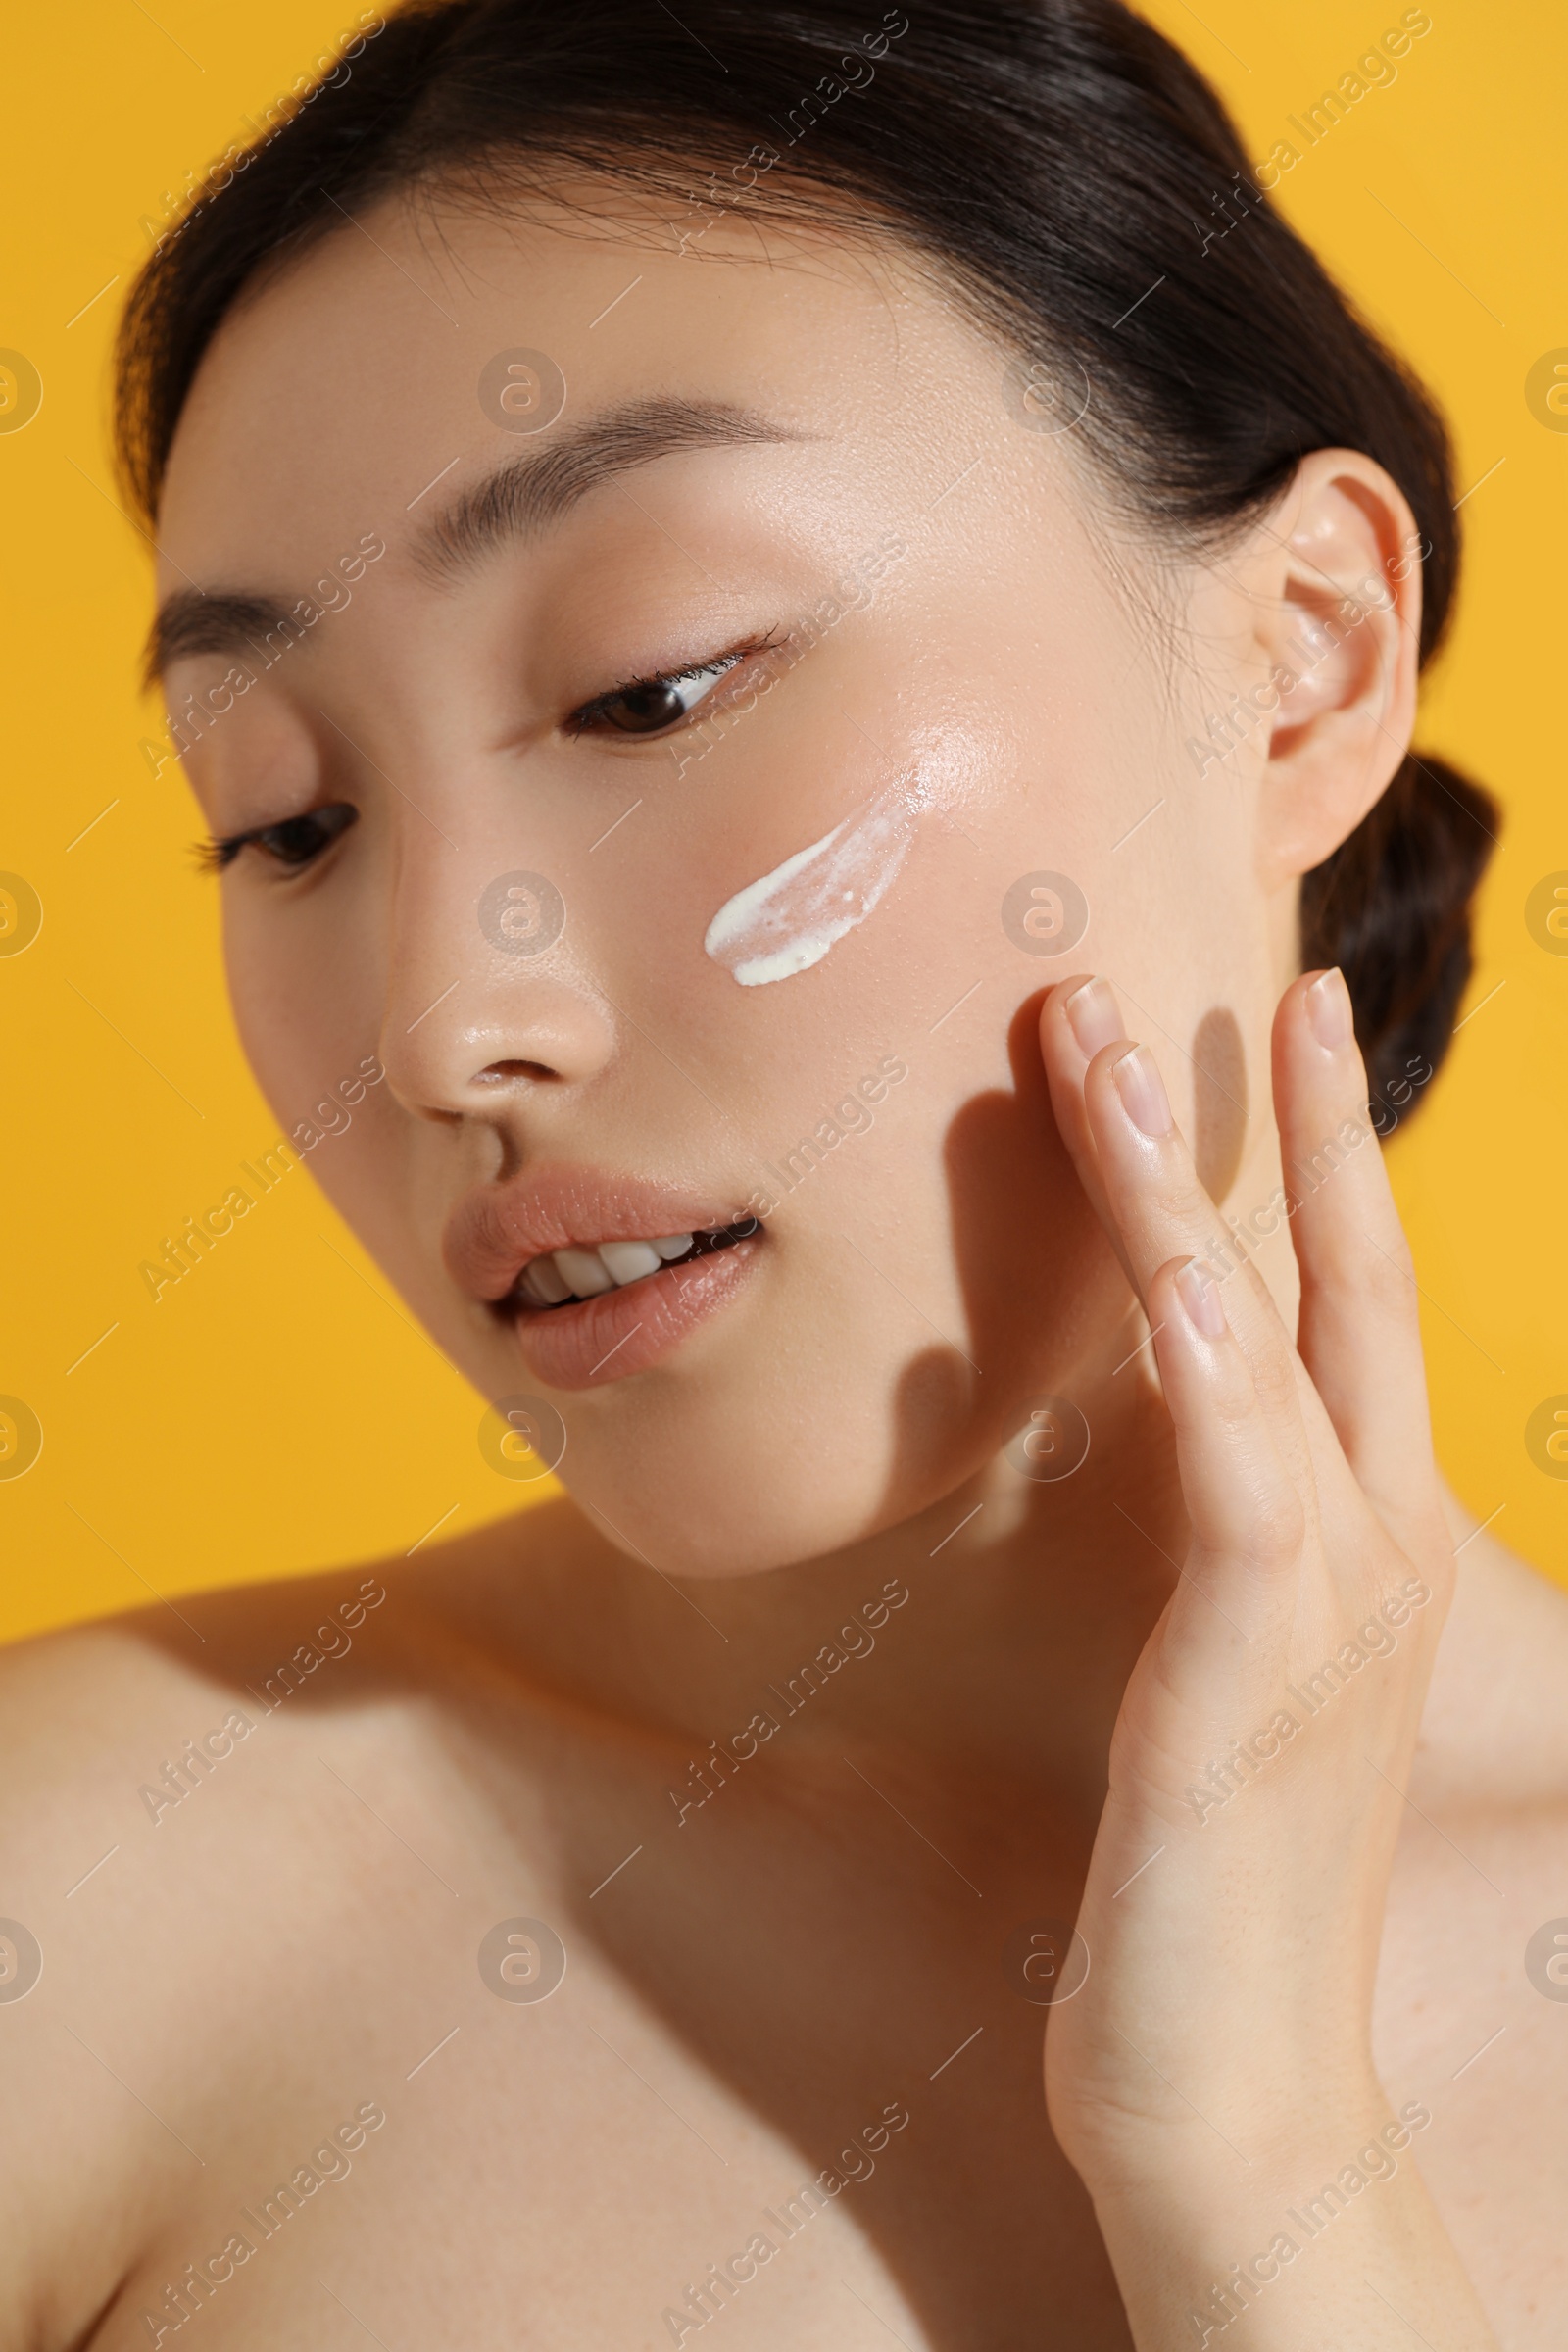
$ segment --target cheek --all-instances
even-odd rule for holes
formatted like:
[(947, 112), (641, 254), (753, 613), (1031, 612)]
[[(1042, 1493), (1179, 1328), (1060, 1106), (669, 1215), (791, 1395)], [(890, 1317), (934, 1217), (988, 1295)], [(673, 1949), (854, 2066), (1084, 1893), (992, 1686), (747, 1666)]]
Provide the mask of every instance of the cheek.
[[(247, 884), (231, 888), (224, 911), (224, 951), (232, 1007), (246, 1056), (287, 1141), (303, 1120), (323, 1131), (315, 1106), (331, 1099), (337, 1084), (375, 1045), (382, 1024), (375, 956), (356, 953), (343, 924), (322, 920), (320, 908), (299, 901), (292, 907), (269, 906), (265, 892)], [(330, 1156), (342, 1153), (360, 1123), (338, 1108), (339, 1131), (331, 1138)], [(313, 1159), (329, 1156), (318, 1146)]]
[(868, 919), (896, 880), (912, 843), (916, 819), (906, 781), (901, 775), (879, 789), (867, 803), (808, 848), (793, 853), (769, 873), (730, 896), (705, 933), (704, 951), (743, 987), (775, 985), (818, 964), (839, 941)]
[[(1024, 1377), (1040, 1349), (1039, 1298), (1064, 1298), (1080, 1287), (1076, 1266), (1097, 1228), (1056, 1136), (1033, 1036), (1042, 991), (1074, 964), (1019, 953), (1004, 925), (1004, 902), (1023, 858), (1040, 864), (1043, 835), (1077, 865), (1087, 863), (1094, 806), (1079, 824), (1065, 789), (1043, 823), (1018, 743), (984, 712), (947, 708), (898, 730), (899, 712), (866, 717), (878, 746), (852, 732), (832, 772), (820, 757), (781, 746), (768, 821), (705, 862), (705, 877), (725, 893), (715, 910), (761, 899), (752, 877), (785, 868), (784, 906), (816, 954), (803, 968), (790, 968), (788, 926), (774, 940), (735, 937), (765, 968), (734, 970), (715, 955), (710, 917), (703, 978), (687, 986), (680, 1011), (689, 1024), (698, 1005), (714, 1053), (748, 1075), (735, 1091), (780, 1236), (852, 1235), (875, 1265), (850, 1264), (869, 1289), (857, 1302), (856, 1327), (875, 1350), (929, 1352), (935, 1333), (970, 1333), (969, 1349), (1006, 1389), (1008, 1366)], [(852, 846), (858, 818), (865, 831), (863, 873), (885, 855), (892, 869), (873, 905), (841, 900), (842, 928), (823, 942), (837, 894), (856, 890), (854, 859), (833, 875), (833, 853), (800, 860), (839, 825)], [(962, 1357), (937, 1348), (924, 1382), (908, 1387), (907, 1412), (952, 1419)], [(905, 1068), (864, 1122), (835, 1111), (889, 1056)], [(918, 1265), (921, 1322), (890, 1287)]]
[(996, 771), (995, 741), (962, 720), (912, 722), (906, 709), (878, 710), (859, 679), (824, 676), (789, 710), (786, 723), (724, 747), (724, 768), (714, 767), (723, 814), (704, 862), (699, 941), (707, 966), (694, 994), (706, 1016), (769, 1037), (847, 1015), (882, 1020), (907, 980), (913, 940), (944, 962), (963, 953), (958, 938), (942, 934), (941, 904), (951, 894), (950, 856), (963, 844), (956, 819), (984, 802)]

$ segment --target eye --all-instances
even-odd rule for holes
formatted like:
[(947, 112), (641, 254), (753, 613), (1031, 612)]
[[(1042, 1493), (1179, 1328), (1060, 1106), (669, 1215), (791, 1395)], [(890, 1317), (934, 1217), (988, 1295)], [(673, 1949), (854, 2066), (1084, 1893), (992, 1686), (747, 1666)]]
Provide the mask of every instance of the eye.
[(256, 847), (286, 872), (298, 872), (314, 862), (331, 844), (357, 820), (358, 810), (349, 805), (337, 804), (270, 825), (222, 838), (209, 840), (198, 846), (198, 857), (206, 871), (222, 871), (248, 847)]
[(710, 662), (680, 671), (661, 673), (625, 683), (580, 707), (565, 722), (565, 731), (572, 736), (605, 731), (635, 736), (653, 735), (674, 726), (686, 717), (751, 654), (764, 649), (773, 639), (761, 639), (745, 644)]

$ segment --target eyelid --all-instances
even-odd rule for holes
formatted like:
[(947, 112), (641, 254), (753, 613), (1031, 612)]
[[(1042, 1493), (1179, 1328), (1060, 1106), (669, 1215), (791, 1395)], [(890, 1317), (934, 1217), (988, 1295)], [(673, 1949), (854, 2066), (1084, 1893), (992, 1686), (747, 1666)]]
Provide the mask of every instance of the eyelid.
[[(245, 847), (260, 847), (276, 879), (289, 879), (314, 869), (344, 835), (359, 821), (359, 810), (348, 803), (330, 802), (286, 817), (272, 819), (229, 836), (209, 837), (192, 846), (200, 870), (206, 873), (220, 873), (233, 863)], [(293, 825), (335, 818), (343, 820), (324, 827), (327, 837), (310, 857), (292, 862), (266, 848), (265, 837)]]
[[(722, 674), (733, 675), (750, 656), (769, 652), (788, 642), (788, 632), (777, 629), (733, 644), (705, 658), (623, 680), (576, 708), (563, 723), (563, 731), (574, 739), (593, 731), (589, 722), (621, 697), (661, 686), (676, 685), (722, 665)], [(639, 734), (611, 730), (618, 738), (629, 742), (662, 740), (677, 731), (684, 720), (676, 718), (663, 728)], [(695, 718), (697, 710), (707, 704), (710, 695), (705, 695), (689, 715)], [(716, 692), (722, 683), (722, 675), (709, 692)]]
[(226, 868), (251, 837), (244, 834), (223, 837), (209, 835), (192, 845), (192, 853), (200, 871), (207, 875), (220, 873)]
[[(717, 691), (723, 679), (739, 670), (751, 656), (773, 651), (789, 643), (789, 631), (776, 628), (729, 646), (710, 656), (620, 682), (575, 709), (563, 723), (563, 731), (575, 738), (591, 731), (588, 722), (620, 696), (663, 685), (676, 685), (713, 669), (719, 672), (710, 692)], [(206, 873), (222, 873), (249, 846), (263, 846), (263, 836), (314, 816), (323, 816), (347, 805), (335, 803), (291, 817), (275, 819), (228, 836), (210, 836), (192, 846), (199, 868)], [(292, 864), (266, 852), (277, 879), (287, 879), (314, 868), (358, 818), (358, 810), (350, 810), (348, 817), (310, 858)], [(664, 740), (678, 732), (686, 716), (694, 717), (710, 699), (707, 694), (691, 710), (662, 728), (640, 734), (613, 732), (625, 742)]]

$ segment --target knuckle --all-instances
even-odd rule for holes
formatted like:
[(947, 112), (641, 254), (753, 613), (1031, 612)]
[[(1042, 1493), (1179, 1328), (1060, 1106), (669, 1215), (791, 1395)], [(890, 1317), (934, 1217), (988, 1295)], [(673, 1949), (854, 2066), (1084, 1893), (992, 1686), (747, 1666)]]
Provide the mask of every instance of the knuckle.
[(1244, 1360), (1233, 1357), (1222, 1368), (1211, 1392), (1210, 1406), (1222, 1433), (1226, 1438), (1237, 1438), (1256, 1425), (1259, 1415), (1259, 1400), (1254, 1384)]
[(1297, 1379), (1295, 1366), (1283, 1348), (1264, 1348), (1252, 1367), (1253, 1384), (1265, 1412), (1273, 1416), (1294, 1410), (1297, 1402)]
[(1276, 1434), (1293, 1429), (1299, 1423), (1300, 1404), (1295, 1356), (1289, 1345), (1253, 1340), (1246, 1348), (1249, 1387), (1261, 1421)]

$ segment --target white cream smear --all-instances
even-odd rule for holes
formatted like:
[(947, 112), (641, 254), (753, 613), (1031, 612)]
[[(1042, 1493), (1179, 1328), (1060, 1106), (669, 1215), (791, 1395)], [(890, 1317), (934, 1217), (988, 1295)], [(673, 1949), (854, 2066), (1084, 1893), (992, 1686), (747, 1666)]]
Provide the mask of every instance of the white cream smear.
[(867, 918), (893, 883), (910, 848), (923, 794), (914, 777), (906, 770), (828, 833), (730, 898), (711, 920), (703, 942), (709, 956), (729, 970), (741, 986), (756, 987), (790, 977), (818, 963), (838, 941)]

